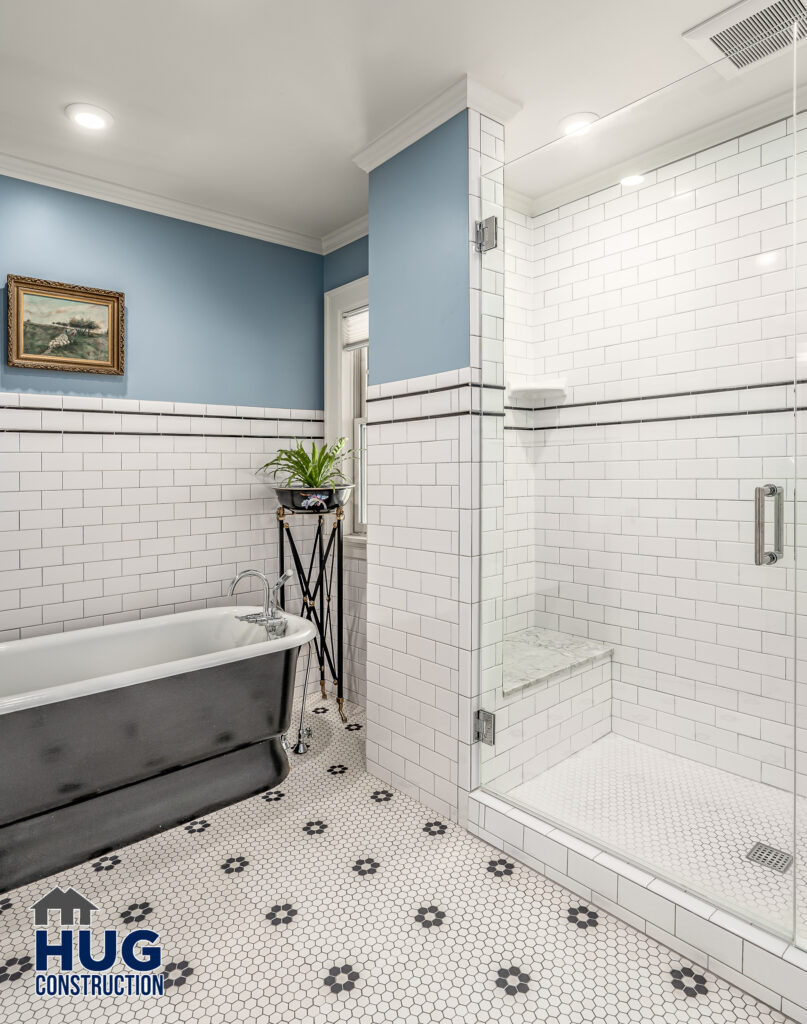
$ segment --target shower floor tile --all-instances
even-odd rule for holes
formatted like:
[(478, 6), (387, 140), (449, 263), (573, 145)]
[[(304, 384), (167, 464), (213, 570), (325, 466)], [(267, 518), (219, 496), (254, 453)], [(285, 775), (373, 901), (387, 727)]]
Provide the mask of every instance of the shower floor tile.
[[(341, 724), (334, 703), (315, 701), (308, 717), (314, 732), (310, 753), (293, 759), (291, 775), (280, 787), (9, 894), (0, 904), (0, 1022), (79, 1024), (282, 1022), (444, 1022), (539, 1021), (554, 1024), (625, 1024), (690, 1022), (780, 1024), (785, 1018), (528, 868), (507, 859), (504, 854), (365, 772), (361, 711), (350, 706), (348, 727)], [(167, 985), (164, 997), (36, 997), (32, 971), (18, 961), (33, 954), (32, 904), (54, 885), (73, 886), (98, 907), (93, 927), (152, 928), (160, 934)]]
[[(755, 842), (763, 842), (792, 854), (794, 842), (794, 800), (791, 794), (611, 733), (507, 794), (511, 799), (644, 865), (719, 903), (730, 903), (745, 916), (752, 916), (789, 931), (792, 924), (793, 892), (793, 866), (783, 875), (745, 858)], [(807, 842), (807, 800), (799, 798), (799, 824), (803, 833), (797, 846), (802, 850)], [(807, 931), (807, 899), (800, 906), (801, 928)]]

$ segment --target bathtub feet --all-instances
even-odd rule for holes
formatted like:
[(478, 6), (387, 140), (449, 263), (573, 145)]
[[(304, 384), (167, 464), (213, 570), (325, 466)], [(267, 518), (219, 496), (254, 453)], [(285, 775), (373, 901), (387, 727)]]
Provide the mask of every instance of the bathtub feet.
[(347, 723), (347, 718), (343, 710), (344, 698), (337, 698), (337, 703), (340, 716), (343, 723)]

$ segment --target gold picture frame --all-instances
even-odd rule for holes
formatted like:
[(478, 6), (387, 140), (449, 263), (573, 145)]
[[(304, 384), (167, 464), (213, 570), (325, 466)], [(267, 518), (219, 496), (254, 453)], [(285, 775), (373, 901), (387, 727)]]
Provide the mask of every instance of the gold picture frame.
[(124, 293), (8, 274), (8, 365), (12, 367), (114, 375), (124, 375)]

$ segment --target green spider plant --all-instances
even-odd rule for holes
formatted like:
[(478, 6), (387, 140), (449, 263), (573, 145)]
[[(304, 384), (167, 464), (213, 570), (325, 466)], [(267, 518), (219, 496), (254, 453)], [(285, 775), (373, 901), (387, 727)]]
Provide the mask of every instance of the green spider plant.
[(270, 474), (276, 481), (280, 476), (283, 481), (282, 486), (290, 487), (297, 486), (323, 488), (333, 488), (344, 485), (347, 480), (342, 468), (344, 459), (354, 457), (354, 451), (345, 449), (347, 438), (341, 437), (330, 445), (324, 444), (319, 448), (312, 442), (310, 454), (301, 441), (297, 441), (293, 448), (279, 450), (274, 458), (261, 467), (258, 471)]

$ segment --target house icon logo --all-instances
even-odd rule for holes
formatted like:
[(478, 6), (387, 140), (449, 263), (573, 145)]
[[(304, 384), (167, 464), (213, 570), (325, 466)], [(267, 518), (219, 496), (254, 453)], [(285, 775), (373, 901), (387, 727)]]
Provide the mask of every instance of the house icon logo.
[(31, 908), (34, 913), (35, 927), (48, 927), (51, 912), (59, 912), (59, 924), (64, 927), (70, 927), (76, 923), (75, 918), (77, 911), (79, 916), (78, 924), (82, 926), (90, 926), (93, 912), (98, 911), (97, 907), (73, 888), (64, 890), (57, 886), (35, 903)]

